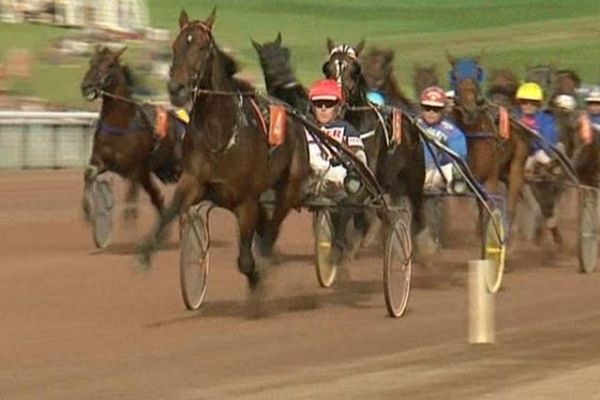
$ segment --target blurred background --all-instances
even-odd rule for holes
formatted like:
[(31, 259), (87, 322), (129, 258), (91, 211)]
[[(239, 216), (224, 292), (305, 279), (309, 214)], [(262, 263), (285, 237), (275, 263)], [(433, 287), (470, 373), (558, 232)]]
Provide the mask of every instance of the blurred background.
[(280, 31), (285, 45), (290, 48), (297, 76), (306, 85), (321, 75), (320, 67), (326, 56), (325, 38), (329, 36), (336, 42), (355, 43), (364, 38), (367, 45), (393, 49), (395, 72), (405, 93), (413, 94), (411, 79), (414, 65), (436, 65), (444, 84), (448, 67), (445, 51), (455, 55), (482, 55), (481, 63), (487, 68), (509, 67), (522, 77), (528, 65), (544, 64), (576, 70), (585, 84), (597, 84), (600, 79), (600, 24), (600, 2), (596, 0), (565, 1), (561, 0), (457, 0), (449, 1), (405, 0), (373, 0), (231, 0), (227, 1), (173, 0), (1, 0), (0, 8), (0, 107), (6, 109), (50, 109), (54, 110), (97, 109), (99, 102), (89, 103), (80, 96), (79, 85), (96, 44), (129, 47), (123, 58), (138, 76), (136, 95), (153, 99), (165, 99), (165, 81), (170, 59), (170, 41), (178, 28), (178, 17), (182, 8), (193, 18), (204, 19), (217, 6), (216, 38), (221, 47), (232, 52), (243, 67), (242, 75), (261, 88), (262, 75), (250, 37), (259, 42), (272, 41)]

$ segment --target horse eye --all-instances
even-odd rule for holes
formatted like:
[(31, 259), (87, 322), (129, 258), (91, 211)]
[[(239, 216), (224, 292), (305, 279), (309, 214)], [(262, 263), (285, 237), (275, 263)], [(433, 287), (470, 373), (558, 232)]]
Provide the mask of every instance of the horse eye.
[(189, 34), (186, 39), (187, 43), (191, 43), (193, 40), (193, 35)]

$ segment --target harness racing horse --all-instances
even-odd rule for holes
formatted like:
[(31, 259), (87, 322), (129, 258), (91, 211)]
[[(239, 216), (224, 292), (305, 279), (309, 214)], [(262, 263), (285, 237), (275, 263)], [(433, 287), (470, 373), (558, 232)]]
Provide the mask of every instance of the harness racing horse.
[[(532, 176), (528, 185), (531, 189), (533, 196), (538, 204), (540, 209), (543, 224), (539, 224), (535, 229), (538, 240), (543, 232), (544, 225), (549, 229), (555, 244), (561, 248), (563, 241), (557, 221), (557, 206), (560, 199), (565, 190), (565, 182), (568, 178), (558, 160), (554, 160), (547, 164), (536, 164)], [(551, 109), (556, 123), (556, 128), (559, 135), (559, 146), (568, 159), (574, 158), (575, 149), (579, 147), (578, 138), (578, 113), (575, 111), (562, 109), (553, 105)]]
[(282, 40), (281, 33), (279, 33), (274, 41), (260, 44), (252, 40), (252, 43), (258, 54), (260, 63), (264, 74), (266, 87), (268, 94), (279, 99), (284, 101), (304, 114), (308, 114), (310, 106), (306, 90), (297, 80), (291, 66), (290, 55), (289, 48), (281, 46)]
[(393, 66), (394, 52), (389, 49), (380, 49), (376, 47), (371, 47), (361, 59), (362, 71), (369, 90), (376, 91), (380, 93), (385, 97), (386, 103), (407, 110), (412, 110), (414, 107), (412, 103), (399, 88), (398, 81), (394, 75)]
[(517, 106), (517, 103), (515, 97), (517, 91), (520, 84), (518, 77), (516, 76), (514, 72), (507, 68), (497, 68), (491, 70), (489, 76), (486, 96), (491, 102), (502, 106), (506, 108), (511, 109)]
[(507, 183), (507, 194), (508, 224), (514, 219), (516, 203), (524, 182), (524, 165), (529, 152), (529, 142), (526, 135), (520, 126), (510, 120), (510, 135), (504, 135), (498, 125), (497, 120), (501, 119), (497, 107), (493, 107), (481, 96), (481, 85), (484, 77), (484, 73), (477, 58), (455, 58), (448, 54), (448, 60), (453, 67), (448, 76), (455, 93), (454, 119), (466, 136), (468, 148), (468, 154), (467, 163), (474, 176), (483, 186), (487, 193), (498, 198), (504, 198), (502, 187), (503, 181)]
[[(420, 138), (416, 129), (403, 113), (397, 137), (393, 138), (388, 116), (384, 116), (378, 109), (367, 101), (368, 86), (361, 70), (361, 65), (358, 58), (364, 46), (364, 40), (354, 47), (343, 44), (337, 46), (328, 37), (327, 44), (329, 59), (323, 64), (322, 71), (327, 78), (336, 79), (342, 86), (347, 106), (344, 118), (360, 132), (363, 139), (369, 167), (373, 171), (384, 191), (391, 196), (393, 204), (400, 205), (408, 197), (414, 219), (413, 232), (420, 232), (423, 227), (422, 218), (423, 184), (425, 173), (424, 156)], [(359, 228), (364, 235), (370, 224), (362, 214), (357, 214)]]
[(430, 66), (414, 65), (413, 68), (413, 87), (415, 91), (415, 97), (418, 98), (423, 90), (428, 87), (433, 86), (439, 86), (439, 79), (436, 64), (431, 64)]
[(84, 186), (82, 206), (86, 219), (90, 221), (90, 192), (92, 182), (101, 174), (107, 171), (111, 171), (130, 181), (127, 198), (128, 206), (125, 213), (127, 219), (136, 217), (135, 204), (140, 183), (148, 195), (159, 214), (163, 208), (163, 197), (151, 177), (152, 172), (163, 182), (175, 182), (179, 176), (179, 166), (180, 156), (177, 151), (182, 122), (175, 116), (169, 113), (163, 116), (162, 132), (156, 132), (154, 123), (158, 111), (154, 106), (138, 104), (131, 99), (131, 74), (126, 65), (121, 65), (119, 60), (126, 48), (114, 52), (107, 48), (97, 48), (90, 61), (90, 66), (81, 83), (81, 94), (90, 101), (101, 96), (102, 102), (99, 120), (93, 138), (92, 153), (89, 164), (84, 173)]
[[(196, 20), (190, 21), (186, 12), (182, 11), (179, 18), (180, 30), (172, 45), (173, 53), (168, 90), (172, 103), (179, 106), (192, 101), (191, 118), (183, 144), (182, 174), (171, 203), (162, 214), (154, 231), (141, 248), (141, 261), (149, 265), (151, 256), (159, 243), (164, 229), (180, 212), (187, 216), (190, 206), (206, 200), (233, 212), (237, 219), (239, 244), (238, 268), (247, 278), (251, 289), (256, 288), (260, 280), (252, 250), (253, 238), (257, 232), (260, 247), (272, 247), (281, 222), (291, 207), (299, 205), (302, 199), (301, 186), (309, 171), (306, 139), (301, 125), (287, 116), (287, 133), (281, 145), (270, 149), (266, 129), (261, 118), (252, 85), (232, 77), (237, 70), (236, 62), (218, 47), (212, 32), (215, 15), (215, 9), (205, 21)], [(271, 187), (276, 191), (273, 217), (267, 220), (261, 217), (259, 206), (260, 195)]]

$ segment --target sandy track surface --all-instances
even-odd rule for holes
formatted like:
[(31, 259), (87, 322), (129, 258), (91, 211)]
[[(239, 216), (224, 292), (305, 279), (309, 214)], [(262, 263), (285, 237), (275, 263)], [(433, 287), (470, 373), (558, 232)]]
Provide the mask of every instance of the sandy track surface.
[(0, 336), (0, 399), (135, 399), (394, 398), (529, 399), (600, 398), (600, 274), (584, 275), (576, 272), (574, 199), (565, 201), (567, 248), (560, 254), (515, 240), (504, 288), (496, 297), (497, 345), (471, 346), (467, 344), (467, 260), (478, 257), (478, 244), (474, 231), (474, 208), (460, 200), (451, 205), (449, 250), (442, 251), (428, 269), (415, 263), (414, 286), (406, 317), (395, 321), (386, 316), (381, 283), (381, 258), (376, 250), (363, 251), (350, 267), (351, 281), (335, 290), (319, 289), (312, 264), (313, 243), (309, 214), (295, 212), (286, 221), (279, 246), (281, 263), (269, 267), (261, 307), (264, 317), (252, 318), (245, 281), (236, 268), (237, 251), (233, 216), (219, 209), (211, 215), (211, 269), (206, 303), (199, 312), (186, 311), (180, 298), (177, 243), (173, 240), (156, 256), (153, 271), (141, 274), (136, 265), (133, 244), (150, 228), (154, 217), (145, 197), (136, 229), (125, 228), (117, 217), (114, 243), (107, 251), (94, 250), (90, 229), (79, 216), (80, 171), (0, 172), (0, 301), (2, 317)]

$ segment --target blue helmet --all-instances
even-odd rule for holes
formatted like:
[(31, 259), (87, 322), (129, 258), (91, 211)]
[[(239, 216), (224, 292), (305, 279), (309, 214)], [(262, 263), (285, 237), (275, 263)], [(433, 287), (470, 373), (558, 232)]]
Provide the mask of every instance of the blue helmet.
[(375, 91), (369, 91), (367, 94), (367, 100), (373, 104), (379, 106), (381, 106), (385, 104), (385, 99), (383, 95), (379, 92)]

